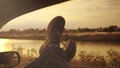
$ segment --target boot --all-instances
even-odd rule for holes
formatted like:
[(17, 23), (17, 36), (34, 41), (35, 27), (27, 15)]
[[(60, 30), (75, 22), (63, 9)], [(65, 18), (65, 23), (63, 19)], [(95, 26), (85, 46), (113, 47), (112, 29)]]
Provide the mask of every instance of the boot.
[(71, 40), (69, 40), (66, 47), (65, 51), (64, 51), (66, 55), (66, 60), (69, 62), (72, 58), (73, 60), (74, 55), (75, 57), (76, 49), (76, 45), (75, 41)]
[(60, 40), (64, 29), (65, 21), (63, 17), (59, 16), (55, 17), (49, 24), (47, 30), (47, 35), (45, 43), (41, 46), (40, 51), (40, 55), (42, 51), (43, 52), (47, 47), (52, 47), (51, 43), (52, 44), (54, 44), (53, 47), (55, 45), (59, 47), (60, 43)]

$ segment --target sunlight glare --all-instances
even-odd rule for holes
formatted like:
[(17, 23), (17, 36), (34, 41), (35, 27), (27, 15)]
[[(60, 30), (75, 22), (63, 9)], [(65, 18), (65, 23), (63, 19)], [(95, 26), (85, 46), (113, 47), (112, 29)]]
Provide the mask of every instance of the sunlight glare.
[(1, 52), (7, 51), (7, 47), (6, 49), (5, 45), (7, 41), (7, 39), (0, 39), (0, 52)]

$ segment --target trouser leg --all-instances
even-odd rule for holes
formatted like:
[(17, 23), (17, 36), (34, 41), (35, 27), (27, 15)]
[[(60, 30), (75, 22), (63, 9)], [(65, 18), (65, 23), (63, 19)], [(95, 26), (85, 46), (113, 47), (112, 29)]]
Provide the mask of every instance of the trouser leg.
[(68, 68), (68, 64), (66, 60), (65, 59), (65, 55), (62, 49), (56, 46), (51, 45), (53, 46), (51, 47), (47, 47), (40, 56), (40, 57), (31, 63), (27, 66), (24, 68)]

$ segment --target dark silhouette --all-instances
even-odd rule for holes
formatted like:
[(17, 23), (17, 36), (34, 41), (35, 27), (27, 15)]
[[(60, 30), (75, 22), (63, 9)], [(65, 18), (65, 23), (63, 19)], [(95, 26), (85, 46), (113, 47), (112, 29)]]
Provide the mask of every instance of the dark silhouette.
[(108, 31), (109, 32), (111, 33), (117, 31), (118, 27), (117, 29), (117, 26), (109, 26)]
[(12, 19), (24, 14), (32, 11), (46, 7), (52, 5), (63, 2), (67, 1), (69, 0), (0, 0), (0, 28), (4, 26), (6, 23)]
[(66, 48), (64, 51), (61, 47), (60, 49), (60, 43), (62, 35), (64, 29), (65, 21), (63, 17), (59, 16), (55, 17), (49, 24), (47, 30), (47, 35), (45, 43), (44, 43), (40, 49), (40, 56), (37, 58), (39, 59), (37, 59), (25, 67), (26, 68), (68, 68), (69, 66), (68, 67), (68, 62), (75, 56), (76, 50), (76, 45), (74, 41), (72, 40), (70, 40), (66, 46)]

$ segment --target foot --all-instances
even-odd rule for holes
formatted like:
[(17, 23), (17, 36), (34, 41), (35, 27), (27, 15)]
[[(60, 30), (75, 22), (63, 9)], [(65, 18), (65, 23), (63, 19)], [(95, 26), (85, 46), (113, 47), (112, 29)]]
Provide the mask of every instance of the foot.
[(40, 49), (40, 53), (48, 47), (50, 46), (51, 47), (50, 43), (51, 44), (54, 44), (59, 47), (60, 44), (60, 40), (64, 29), (65, 21), (63, 17), (59, 16), (55, 17), (49, 24), (47, 30), (47, 35), (45, 43), (44, 43)]
[(70, 40), (67, 45), (66, 48), (66, 50), (64, 51), (66, 55), (66, 59), (68, 62), (75, 56), (76, 50), (76, 45), (75, 41), (71, 40)]

